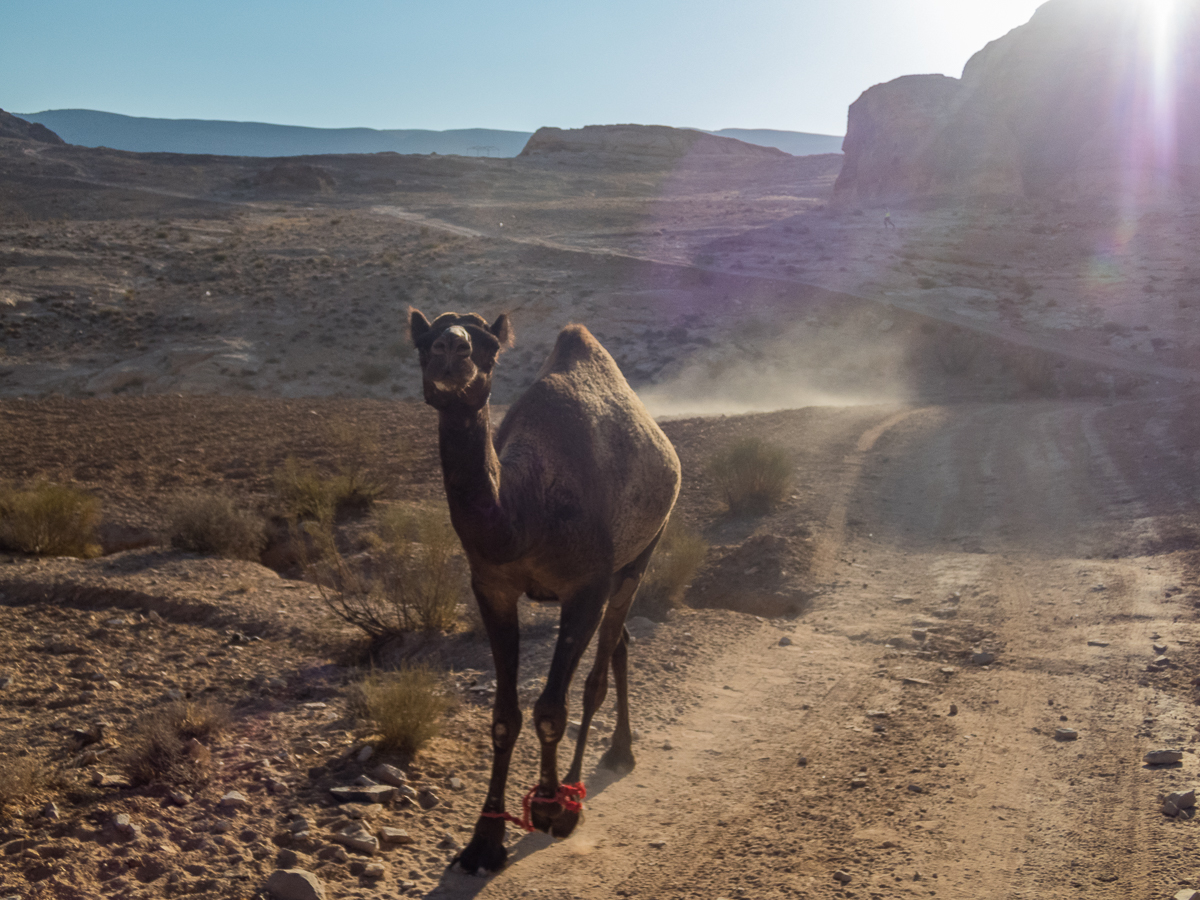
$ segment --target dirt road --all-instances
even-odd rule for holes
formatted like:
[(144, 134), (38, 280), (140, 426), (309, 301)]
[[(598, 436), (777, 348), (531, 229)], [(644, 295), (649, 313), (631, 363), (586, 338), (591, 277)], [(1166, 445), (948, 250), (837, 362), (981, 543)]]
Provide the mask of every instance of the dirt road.
[[(516, 898), (1035, 897), (1168, 897), (1190, 882), (1197, 841), (1193, 823), (1163, 816), (1159, 796), (1194, 785), (1196, 726), (1189, 681), (1198, 635), (1193, 604), (1200, 598), (1189, 567), (1196, 536), (1179, 517), (1196, 504), (1196, 442), (1192, 398), (1135, 405), (1039, 403), (880, 411), (842, 465), (815, 560), (823, 591), (798, 625), (765, 622), (713, 666), (715, 676), (688, 686), (702, 703), (668, 729), (665, 743), (640, 747), (639, 768), (618, 782), (591, 775), (587, 820), (572, 838), (556, 845), (540, 834), (515, 842), (511, 866), (490, 880), (449, 873), (433, 894), (446, 897)], [(1187, 749), (1181, 766), (1150, 769), (1142, 754), (1161, 745)], [(1165, 645), (1170, 666), (1151, 672), (1155, 644)], [(1077, 740), (1055, 739), (1059, 728), (1075, 730)]]

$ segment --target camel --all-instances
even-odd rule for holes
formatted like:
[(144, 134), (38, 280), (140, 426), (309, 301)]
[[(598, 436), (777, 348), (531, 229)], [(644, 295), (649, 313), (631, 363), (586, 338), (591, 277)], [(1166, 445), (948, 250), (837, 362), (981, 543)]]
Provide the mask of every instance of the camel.
[[(679, 492), (680, 464), (672, 446), (627, 383), (613, 359), (583, 325), (566, 326), (533, 383), (512, 406), (493, 436), (488, 408), (492, 377), (499, 353), (513, 343), (513, 331), (506, 313), (489, 326), (480, 315), (444, 313), (430, 323), (421, 312), (410, 308), (410, 336), (419, 354), (425, 401), (439, 414), (439, 449), (451, 519), (469, 562), (472, 587), (493, 652), (497, 684), (492, 726), (493, 764), (487, 795), (472, 838), (455, 861), (468, 873), (500, 870), (507, 857), (503, 842), (507, 820), (563, 838), (572, 832), (582, 816), (581, 771), (590, 722), (607, 694), (610, 664), (617, 692), (617, 720), (611, 743), (600, 764), (624, 774), (634, 767), (627, 693), (627, 612)], [(506, 811), (505, 790), (512, 751), (523, 721), (516, 692), (519, 648), (518, 601), (523, 594), (534, 600), (561, 602), (560, 630), (546, 682), (532, 714), (541, 749), (540, 777), (526, 798), (520, 820)], [(597, 629), (599, 634), (594, 665), (586, 679), (580, 728), (571, 765), (562, 783), (558, 780), (557, 749), (567, 727), (567, 691), (579, 661)]]

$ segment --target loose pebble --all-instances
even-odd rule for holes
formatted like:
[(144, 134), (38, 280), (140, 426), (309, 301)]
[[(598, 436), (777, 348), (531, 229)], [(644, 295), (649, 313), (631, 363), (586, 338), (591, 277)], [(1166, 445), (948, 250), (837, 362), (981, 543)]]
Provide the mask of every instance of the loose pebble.
[(386, 784), (396, 787), (407, 785), (407, 779), (403, 771), (387, 763), (376, 766), (373, 772), (374, 777)]
[(218, 806), (224, 809), (240, 810), (246, 807), (248, 803), (246, 796), (238, 791), (234, 790), (228, 792), (221, 797)]
[(266, 892), (275, 900), (325, 900), (326, 894), (323, 882), (317, 875), (302, 869), (277, 869), (269, 877), (265, 886)]

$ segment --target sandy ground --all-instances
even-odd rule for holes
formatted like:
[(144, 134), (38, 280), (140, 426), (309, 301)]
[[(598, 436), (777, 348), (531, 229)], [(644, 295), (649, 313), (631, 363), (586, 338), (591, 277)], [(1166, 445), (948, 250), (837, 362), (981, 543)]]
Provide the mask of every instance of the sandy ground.
[[(1191, 214), (1165, 208), (1130, 219), (1102, 209), (1019, 204), (950, 210), (892, 210), (898, 229), (885, 231), (876, 212), (825, 208), (837, 160), (820, 158), (759, 169), (388, 157), (315, 159), (303, 165), (2, 145), (0, 163), (0, 480), (66, 480), (102, 497), (109, 546), (145, 544), (95, 561), (0, 559), (0, 757), (33, 756), (63, 774), (7, 811), (0, 827), (0, 893), (22, 897), (255, 897), (277, 865), (315, 871), (333, 897), (709, 898), (836, 897), (1168, 897), (1194, 881), (1194, 822), (1162, 815), (1161, 796), (1194, 786), (1197, 571), (1198, 351)], [(271, 474), (290, 453), (334, 471), (352, 434), (372, 433), (389, 502), (439, 502), (431, 413), (414, 401), (418, 379), (396, 323), (408, 305), (513, 312), (519, 343), (502, 358), (496, 400), (507, 403), (536, 369), (562, 323), (581, 319), (601, 337), (677, 443), (686, 474), (678, 515), (713, 545), (688, 602), (663, 625), (640, 623), (632, 655), (637, 770), (619, 781), (587, 768), (588, 819), (567, 842), (510, 834), (511, 866), (489, 879), (444, 870), (473, 825), (486, 779), (490, 658), (472, 630), (404, 648), (446, 667), (459, 704), (440, 738), (414, 760), (387, 757), (439, 802), (336, 806), (329, 792), (377, 765), (358, 756), (373, 734), (348, 706), (363, 661), (354, 635), (331, 618), (310, 585), (257, 564), (197, 558), (156, 544), (175, 493), (219, 489), (269, 512)], [(233, 708), (233, 725), (213, 746), (213, 777), (178, 804), (164, 786), (125, 788), (109, 761), (143, 715), (178, 696), (215, 699)], [(704, 473), (712, 451), (747, 433), (786, 447), (795, 469), (793, 492), (771, 516), (741, 521), (723, 514)], [(529, 607), (521, 698), (531, 706), (555, 635), (554, 609)], [(369, 857), (339, 848), (333, 835), (355, 818), (407, 830), (412, 841)], [(534, 740), (524, 735), (510, 788), (511, 802), (535, 772)], [(107, 736), (90, 758), (71, 732), (104, 719)], [(1182, 764), (1149, 768), (1142, 755), (1161, 746), (1183, 750)], [(233, 788), (249, 801), (234, 813), (217, 804)]]
[[(1162, 816), (1159, 796), (1194, 785), (1195, 547), (1195, 397), (1137, 403), (984, 403), (926, 407), (831, 409), (667, 423), (687, 464), (728, 433), (758, 432), (795, 449), (798, 491), (768, 520), (730, 521), (719, 514), (699, 479), (689, 479), (680, 512), (713, 538), (739, 542), (754, 533), (788, 533), (790, 522), (808, 522), (814, 547), (804, 583), (817, 594), (799, 619), (756, 619), (725, 611), (686, 611), (640, 635), (633, 654), (638, 769), (621, 780), (585, 768), (590, 794), (586, 821), (568, 842), (511, 834), (513, 863), (490, 880), (441, 870), (468, 833), (485, 784), (488, 657), (479, 638), (461, 637), (432, 651), (452, 667), (463, 703), (436, 745), (409, 765), (412, 782), (441, 789), (445, 803), (431, 811), (389, 806), (365, 813), (373, 823), (406, 827), (417, 843), (385, 851), (383, 879), (361, 875), (366, 857), (322, 859), (339, 818), (326, 791), (371, 768), (352, 757), (370, 733), (344, 710), (354, 670), (328, 653), (341, 642), (311, 588), (249, 563), (206, 561), (149, 548), (87, 563), (14, 563), (5, 567), (11, 685), (4, 692), (6, 744), (62, 761), (70, 759), (69, 728), (102, 717), (114, 723), (115, 743), (137, 714), (178, 689), (232, 702), (236, 726), (216, 748), (222, 764), (189, 805), (177, 809), (150, 790), (83, 789), (102, 762), (80, 766), (68, 791), (44, 795), (8, 825), (0, 873), (21, 896), (249, 896), (281, 859), (318, 872), (335, 896), (665, 897), (936, 896), (1168, 896), (1190, 881), (1191, 823)], [(202, 450), (236, 445), (251, 419), (289, 435), (285, 401), (258, 401), (251, 415), (204, 419)], [(522, 699), (531, 704), (553, 635), (553, 610), (531, 607)], [(215, 802), (232, 787), (253, 799), (223, 833)], [(1145, 751), (1168, 746), (1185, 750), (1183, 764), (1159, 769), (1142, 765)], [(536, 743), (525, 736), (512, 792), (533, 775)], [(111, 832), (117, 812), (129, 813), (145, 830), (130, 841)], [(87, 425), (89, 408), (119, 424), (110, 401), (78, 401), (75, 418)], [(295, 814), (314, 823), (311, 840), (281, 838)], [(36, 430), (41, 404), (10, 402)], [(161, 410), (153, 420), (166, 436), (181, 422)], [(45, 798), (59, 803), (58, 822), (38, 815)], [(240, 628), (264, 639), (241, 646), (228, 635)], [(1165, 646), (1169, 666), (1153, 667), (1155, 643)], [(1076, 741), (1054, 740), (1060, 726), (1078, 730)], [(100, 689), (72, 687), (96, 674)], [(42, 583), (49, 603), (27, 592)]]
[[(723, 654), (718, 681), (692, 684), (702, 704), (666, 733), (670, 746), (592, 798), (588, 821), (576, 836), (556, 846), (526, 838), (516, 863), (486, 884), (455, 875), (444, 880), (444, 896), (523, 897), (1062, 896), (1165, 897), (1194, 882), (1192, 825), (1159, 812), (1161, 795), (1194, 786), (1196, 726), (1189, 674), (1195, 660), (1197, 586), (1192, 552), (1146, 554), (1167, 539), (1180, 547), (1175, 518), (1194, 504), (1196, 485), (1178, 448), (1178, 420), (1190, 405), (1164, 403), (1152, 408), (1022, 405), (919, 409), (879, 419), (849, 455), (822, 533), (817, 575), (825, 587), (804, 620), (782, 631), (793, 643), (780, 647), (780, 629), (765, 624)], [(1161, 745), (1185, 749), (1183, 765), (1159, 769), (1143, 765), (1142, 754)], [(1172, 668), (1151, 671), (1155, 642), (1166, 645)], [(995, 655), (989, 665), (971, 663), (976, 649)], [(1059, 727), (1077, 730), (1077, 741), (1055, 740)], [(840, 891), (835, 871), (851, 876)]]

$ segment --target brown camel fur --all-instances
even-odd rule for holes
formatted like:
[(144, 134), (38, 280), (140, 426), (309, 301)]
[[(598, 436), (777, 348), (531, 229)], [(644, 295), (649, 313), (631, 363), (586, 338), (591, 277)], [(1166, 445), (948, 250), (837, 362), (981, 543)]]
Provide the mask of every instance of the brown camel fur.
[(465, 871), (497, 870), (504, 864), (505, 790), (512, 749), (522, 724), (517, 692), (519, 630), (517, 606), (522, 593), (536, 600), (562, 602), (560, 631), (544, 690), (532, 713), (542, 749), (541, 771), (531, 812), (533, 826), (562, 838), (572, 833), (580, 814), (559, 790), (556, 753), (567, 726), (567, 693), (572, 676), (594, 633), (599, 629), (596, 659), (585, 685), (580, 733), (564, 785), (579, 782), (590, 721), (605, 697), (610, 663), (617, 690), (617, 722), (611, 745), (600, 762), (608, 767), (627, 772), (634, 764), (627, 695), (627, 631), (623, 625), (636, 590), (679, 492), (680, 464), (672, 446), (627, 383), (616, 364), (584, 326), (565, 327), (533, 384), (512, 406), (493, 437), (488, 402), (496, 357), (513, 339), (507, 314), (490, 326), (479, 315), (442, 314), (431, 324), (420, 311), (410, 310), (411, 338), (419, 353), (426, 402), (439, 412), (439, 447), (450, 514), (470, 564), (473, 590), (492, 646), (497, 683), (492, 732), (494, 758), (489, 790), (473, 837), (457, 860)]

